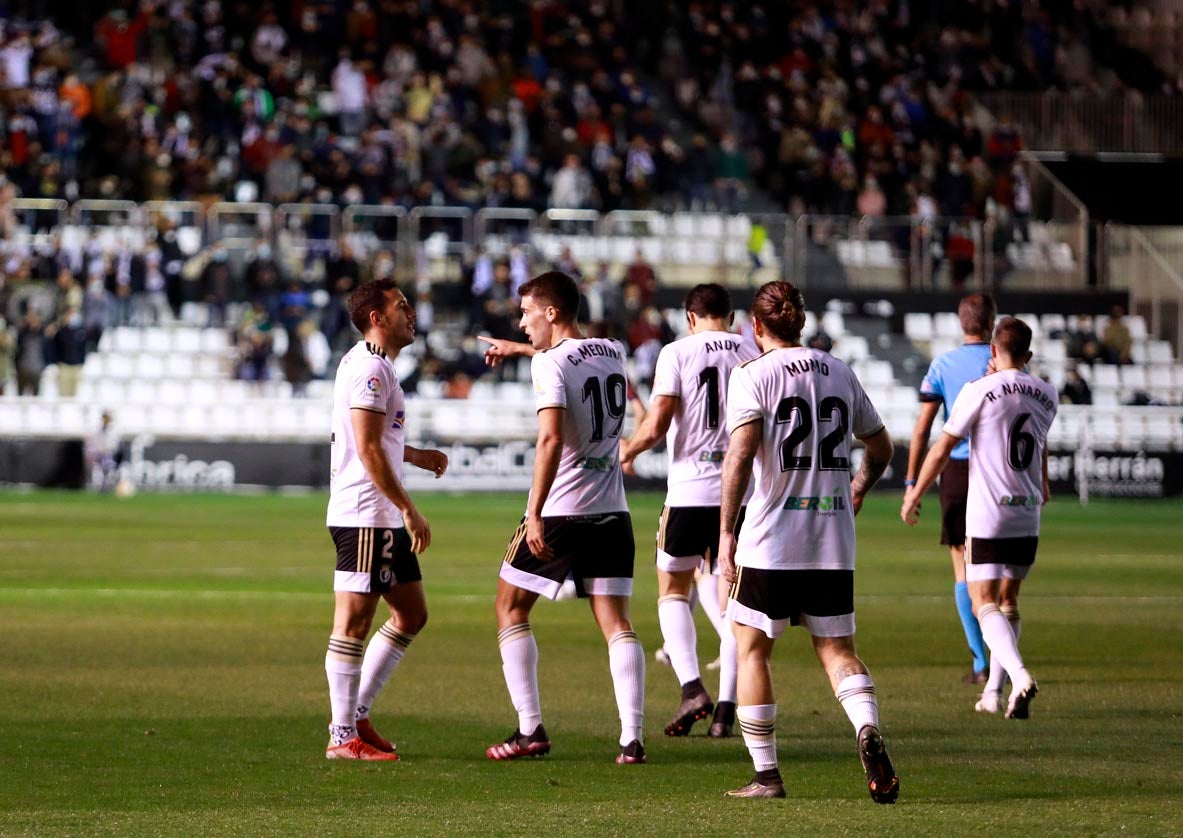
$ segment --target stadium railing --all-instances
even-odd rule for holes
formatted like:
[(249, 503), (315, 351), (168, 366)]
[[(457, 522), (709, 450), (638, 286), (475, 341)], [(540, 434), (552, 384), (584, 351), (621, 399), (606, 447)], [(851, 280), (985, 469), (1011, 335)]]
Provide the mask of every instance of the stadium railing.
[[(216, 202), (204, 210), (195, 202), (77, 201), (74, 205), (19, 198), (14, 204), (19, 228), (0, 248), (52, 245), (56, 241), (65, 247), (141, 248), (166, 225), (174, 228), (186, 257), (214, 245), (238, 253), (266, 243), (300, 276), (310, 255), (329, 257), (343, 236), (360, 259), (386, 249), (418, 277), (454, 280), (479, 248), (499, 258), (516, 245), (542, 260), (556, 261), (567, 247), (577, 263), (628, 264), (638, 250), (659, 272), (662, 284), (685, 287), (705, 280), (745, 286), (773, 278), (806, 279), (811, 285), (857, 289), (929, 289), (949, 286), (956, 254), (964, 261), (966, 287), (1084, 288), (1088, 278), (1088, 222), (1069, 206), (1059, 220), (1006, 223), (960, 218), (734, 215), (715, 213), (550, 209), (539, 214), (527, 209), (422, 206), (408, 210), (390, 205), (336, 205)], [(755, 255), (750, 251), (753, 224), (762, 224), (768, 233)]]

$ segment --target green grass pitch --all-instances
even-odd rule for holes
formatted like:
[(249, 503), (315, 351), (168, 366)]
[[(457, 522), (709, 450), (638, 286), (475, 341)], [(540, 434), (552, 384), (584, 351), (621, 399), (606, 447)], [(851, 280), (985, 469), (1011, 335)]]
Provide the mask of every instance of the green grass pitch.
[[(953, 606), (948, 560), (936, 543), (935, 496), (920, 527), (910, 531), (897, 520), (899, 495), (874, 494), (859, 520), (858, 646), (877, 683), (885, 735), (903, 782), (898, 805), (878, 807), (868, 797), (851, 730), (800, 630), (788, 632), (775, 653), (779, 753), (790, 796), (784, 801), (725, 801), (722, 791), (746, 782), (752, 770), (741, 739), (710, 741), (701, 722), (689, 739), (666, 739), (661, 732), (678, 699), (675, 678), (651, 657), (659, 642), (651, 548), (662, 496), (631, 497), (638, 549), (634, 620), (647, 653), (647, 766), (615, 766), (617, 724), (604, 645), (583, 602), (540, 603), (535, 612), (544, 714), (555, 748), (543, 759), (505, 764), (486, 761), (483, 750), (516, 724), (501, 675), (492, 605), (498, 563), (523, 507), (523, 496), (426, 495), (419, 498), (435, 537), (423, 560), (431, 619), (373, 711), (377, 727), (398, 742), (403, 762), (387, 765), (335, 763), (323, 759), (328, 706), (322, 659), (330, 627), (332, 546), (323, 527), (323, 496), (138, 496), (127, 500), (72, 494), (0, 493), (0, 836), (47, 835), (840, 834), (1179, 834), (1183, 721), (1183, 565), (1179, 502), (1054, 502), (1046, 511), (1039, 559), (1022, 601), (1024, 652), (1043, 689), (1027, 723), (974, 714), (974, 689), (959, 682), (969, 660)], [(700, 652), (709, 661), (711, 630), (699, 615)]]

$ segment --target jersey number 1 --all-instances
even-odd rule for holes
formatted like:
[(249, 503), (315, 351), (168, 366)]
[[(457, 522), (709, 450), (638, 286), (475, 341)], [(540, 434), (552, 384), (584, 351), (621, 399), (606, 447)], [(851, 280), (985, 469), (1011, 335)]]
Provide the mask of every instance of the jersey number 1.
[(698, 385), (700, 390), (706, 387), (706, 414), (704, 418), (706, 428), (710, 430), (718, 429), (720, 421), (720, 407), (719, 368), (712, 366), (707, 366), (701, 371), (698, 377)]

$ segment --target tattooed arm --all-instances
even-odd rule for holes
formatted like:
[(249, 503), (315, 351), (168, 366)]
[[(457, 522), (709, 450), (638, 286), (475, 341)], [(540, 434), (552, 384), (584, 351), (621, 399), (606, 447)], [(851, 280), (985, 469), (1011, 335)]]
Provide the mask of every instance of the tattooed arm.
[(851, 483), (852, 506), (855, 516), (859, 513), (865, 496), (881, 477), (890, 463), (894, 449), (887, 428), (881, 428), (878, 432), (862, 440), (865, 446), (865, 451), (861, 466)]

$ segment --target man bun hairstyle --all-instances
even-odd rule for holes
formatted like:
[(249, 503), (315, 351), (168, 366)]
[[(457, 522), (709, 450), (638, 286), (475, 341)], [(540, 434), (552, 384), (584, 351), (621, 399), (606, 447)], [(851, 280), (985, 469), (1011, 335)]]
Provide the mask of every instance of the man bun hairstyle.
[(780, 341), (787, 343), (798, 343), (805, 323), (805, 305), (802, 293), (791, 283), (784, 281), (772, 281), (763, 285), (756, 294), (752, 304), (751, 313), (761, 324), (764, 329)]
[(519, 287), (518, 292), (521, 297), (530, 296), (542, 306), (553, 306), (559, 313), (559, 319), (563, 321), (574, 321), (578, 313), (580, 300), (580, 291), (574, 279), (562, 271), (547, 271), (533, 278)]
[(695, 286), (687, 295), (685, 301), (685, 309), (687, 313), (694, 313), (697, 317), (726, 318), (732, 313), (732, 305), (730, 293), (723, 285), (716, 283), (704, 283)]
[(958, 314), (961, 329), (964, 335), (976, 335), (988, 340), (992, 332), (997, 312), (995, 304), (991, 296), (983, 293), (974, 293), (963, 298), (959, 303)]
[(1000, 353), (1006, 354), (1013, 360), (1023, 360), (1029, 352), (1032, 339), (1032, 330), (1024, 321), (1009, 316), (1003, 318), (999, 323), (994, 333), (992, 341)]
[(384, 308), (387, 294), (398, 289), (397, 283), (391, 278), (374, 280), (361, 284), (351, 294), (348, 300), (348, 308), (350, 319), (354, 326), (364, 335), (369, 328), (370, 312)]

